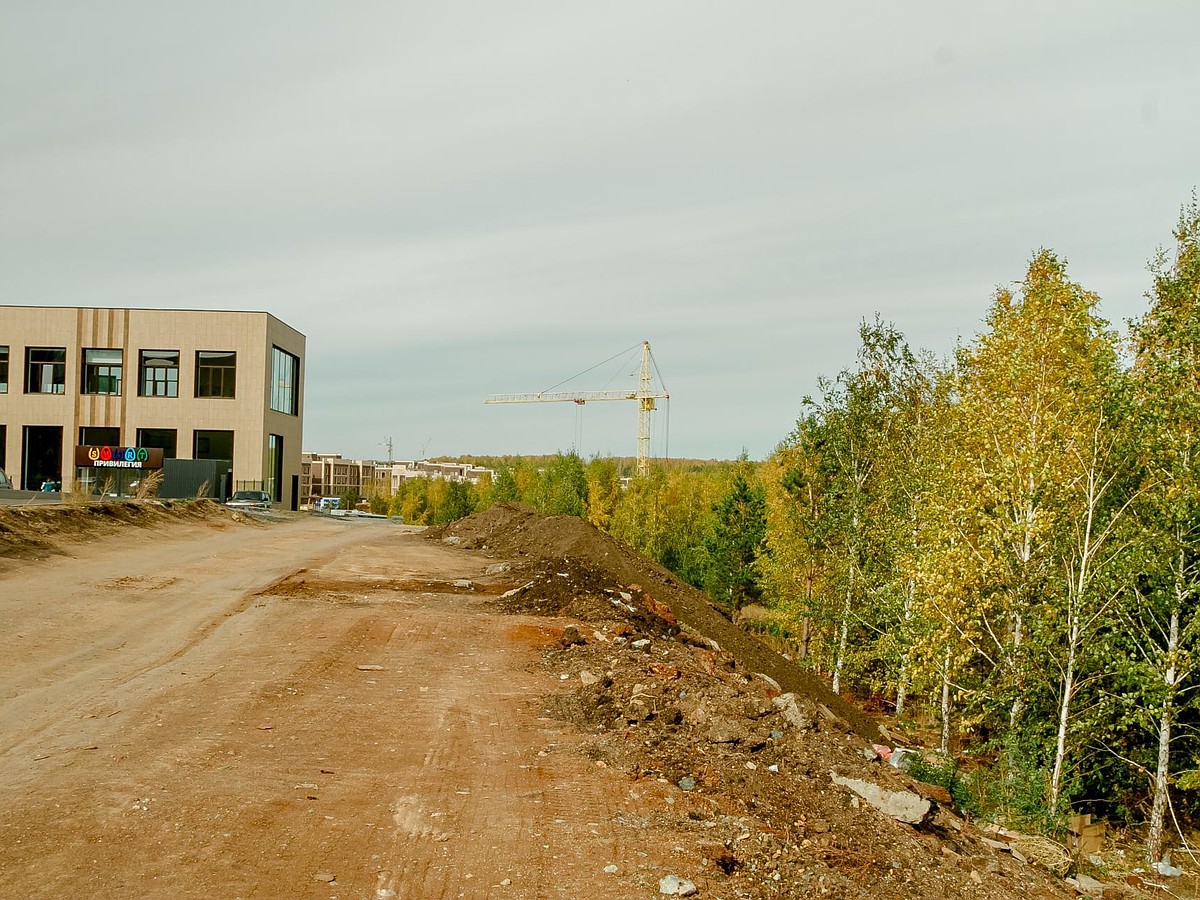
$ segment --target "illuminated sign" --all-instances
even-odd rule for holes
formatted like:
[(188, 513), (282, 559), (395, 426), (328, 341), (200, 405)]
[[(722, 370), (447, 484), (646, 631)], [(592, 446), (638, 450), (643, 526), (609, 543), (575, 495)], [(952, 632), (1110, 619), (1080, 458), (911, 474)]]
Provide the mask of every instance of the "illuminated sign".
[(161, 469), (163, 465), (163, 452), (162, 448), (97, 446), (88, 445), (75, 447), (75, 466), (83, 468)]

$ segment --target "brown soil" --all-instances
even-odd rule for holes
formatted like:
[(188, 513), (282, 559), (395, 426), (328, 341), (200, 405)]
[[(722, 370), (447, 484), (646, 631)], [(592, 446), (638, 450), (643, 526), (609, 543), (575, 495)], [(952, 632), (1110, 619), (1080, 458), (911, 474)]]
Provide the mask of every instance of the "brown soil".
[[(807, 684), (765, 649), (741, 644), (688, 588), (577, 521), (541, 519), (523, 510), (501, 509), (435, 535), (459, 539), (459, 547), (428, 541), (394, 522), (306, 517), (267, 527), (241, 527), (214, 510), (212, 519), (166, 518), (131, 546), (123, 531), (83, 544), (60, 537), (59, 555), (0, 570), (0, 619), (10, 625), (0, 664), (0, 892), (6, 896), (414, 898), (516, 900), (584, 896), (598, 900), (659, 897), (659, 879), (673, 873), (695, 881), (701, 898), (832, 897), (1067, 897), (1062, 881), (983, 844), (977, 831), (945, 809), (923, 827), (901, 825), (830, 782), (830, 770), (889, 787), (919, 789), (905, 775), (863, 755), (866, 717), (817, 691), (798, 696), (799, 721), (788, 722), (772, 702), (779, 688)], [(494, 557), (512, 561), (512, 569), (485, 574)]]

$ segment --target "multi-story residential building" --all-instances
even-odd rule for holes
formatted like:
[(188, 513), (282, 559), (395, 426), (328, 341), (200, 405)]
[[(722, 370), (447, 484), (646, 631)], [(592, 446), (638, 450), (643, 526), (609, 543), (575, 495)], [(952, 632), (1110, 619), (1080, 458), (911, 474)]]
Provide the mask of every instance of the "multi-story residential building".
[(233, 482), (261, 484), (277, 503), (293, 507), (299, 502), (305, 336), (265, 312), (0, 306), (0, 464), (19, 487), (33, 491), (48, 483), (65, 487), (94, 480), (92, 465), (100, 465), (118, 449), (136, 465), (151, 467), (161, 458), (231, 460)]
[(403, 481), (421, 478), (477, 483), (483, 476), (494, 477), (494, 472), (486, 468), (458, 462), (400, 461), (385, 462), (381, 461), (343, 459), (340, 454), (306, 452), (302, 456), (302, 503), (313, 504), (322, 497), (340, 497), (352, 488), (365, 495), (373, 484), (381, 484), (394, 493)]

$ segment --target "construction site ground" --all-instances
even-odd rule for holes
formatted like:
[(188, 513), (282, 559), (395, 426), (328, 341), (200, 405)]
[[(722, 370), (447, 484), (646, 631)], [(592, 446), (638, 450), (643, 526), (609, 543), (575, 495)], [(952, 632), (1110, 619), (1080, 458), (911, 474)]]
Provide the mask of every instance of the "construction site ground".
[[(1076, 895), (1060, 877), (966, 823), (931, 792), (874, 756), (875, 723), (730, 625), (694, 591), (579, 520), (549, 519), (505, 506), (429, 534), (390, 521), (306, 516), (267, 523), (202, 503), (168, 509), (144, 506), (11, 510), (0, 513), (0, 620), (6, 625), (0, 677), (0, 895), (7, 897), (452, 898), (652, 898), (677, 884), (699, 897), (1046, 898)], [(921, 825), (903, 824), (831, 780), (833, 774), (935, 799)]]

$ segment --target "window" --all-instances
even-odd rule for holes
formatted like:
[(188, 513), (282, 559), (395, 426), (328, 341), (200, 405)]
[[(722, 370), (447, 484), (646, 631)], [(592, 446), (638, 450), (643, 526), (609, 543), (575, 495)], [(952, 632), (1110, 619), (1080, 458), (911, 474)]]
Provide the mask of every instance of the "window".
[(162, 448), (164, 458), (173, 459), (177, 458), (177, 431), (173, 429), (142, 428), (137, 430), (137, 447)]
[(26, 368), (25, 393), (65, 394), (66, 348), (56, 348), (27, 347), (26, 352)]
[(7, 393), (8, 389), (8, 370), (9, 350), (8, 346), (0, 345), (0, 393)]
[(234, 432), (227, 430), (195, 430), (193, 438), (193, 459), (209, 459), (228, 460), (232, 462), (233, 458)]
[(272, 346), (272, 364), (270, 409), (295, 416), (298, 412), (298, 390), (299, 358), (279, 348)]
[(278, 435), (268, 434), (267, 468), (266, 466), (267, 479), (264, 486), (275, 502), (281, 502), (282, 498), (281, 494), (283, 467), (283, 437)]
[(119, 395), (121, 391), (122, 371), (122, 351), (118, 349), (84, 349), (83, 354), (83, 366), (82, 393), (87, 394)]
[(141, 350), (140, 356), (139, 396), (147, 397), (178, 397), (179, 362), (180, 351)]
[(236, 353), (223, 351), (198, 351), (195, 397), (212, 397), (235, 398)]
[(115, 427), (81, 427), (79, 433), (79, 445), (84, 446), (107, 446), (114, 447), (121, 446), (120, 439), (120, 429)]

